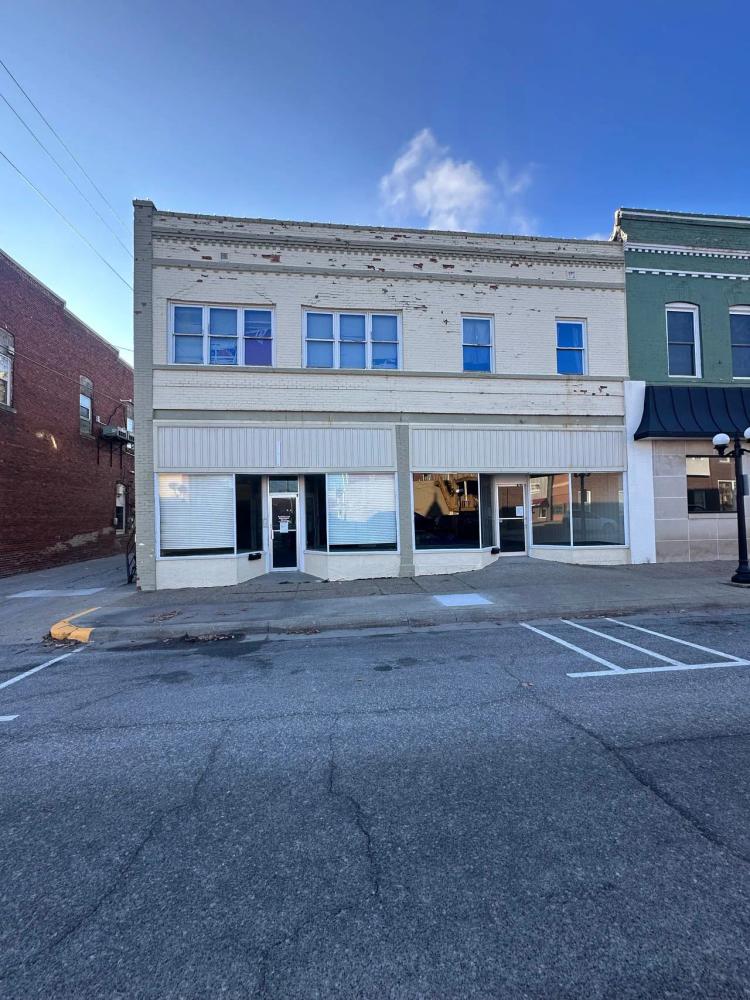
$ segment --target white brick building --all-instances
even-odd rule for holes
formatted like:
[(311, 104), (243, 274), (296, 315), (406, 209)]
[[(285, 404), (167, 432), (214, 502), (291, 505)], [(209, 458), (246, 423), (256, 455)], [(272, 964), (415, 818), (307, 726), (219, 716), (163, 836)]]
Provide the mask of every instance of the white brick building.
[(327, 579), (436, 573), (477, 568), (508, 553), (583, 562), (622, 562), (649, 557), (648, 546), (631, 554), (627, 491), (639, 488), (626, 474), (625, 393), (627, 350), (622, 246), (611, 243), (373, 228), (188, 215), (158, 211), (150, 201), (135, 202), (135, 321), (138, 563), (142, 588), (233, 584), (275, 569), (291, 567)]

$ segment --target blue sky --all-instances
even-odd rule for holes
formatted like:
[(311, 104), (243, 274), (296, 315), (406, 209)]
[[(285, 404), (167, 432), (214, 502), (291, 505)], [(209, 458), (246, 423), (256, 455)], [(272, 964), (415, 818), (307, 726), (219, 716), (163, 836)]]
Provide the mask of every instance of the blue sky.
[[(272, 2), (143, 0), (25, 0), (0, 7), (0, 55), (129, 225), (132, 197), (150, 197), (160, 208), (211, 213), (577, 236), (609, 235), (614, 209), (622, 205), (750, 215), (747, 54), (750, 11), (743, 2), (631, 2), (525, 3), (382, 0), (378, 3), (286, 0)], [(131, 298), (128, 290), (8, 166), (0, 159), (0, 246), (66, 299), (71, 309), (119, 346), (131, 346)], [(4, 103), (0, 102), (0, 147), (130, 281), (132, 262), (113, 236), (34, 142)], [(126, 245), (131, 234), (111, 215), (0, 68), (0, 92), (19, 111), (79, 183)]]

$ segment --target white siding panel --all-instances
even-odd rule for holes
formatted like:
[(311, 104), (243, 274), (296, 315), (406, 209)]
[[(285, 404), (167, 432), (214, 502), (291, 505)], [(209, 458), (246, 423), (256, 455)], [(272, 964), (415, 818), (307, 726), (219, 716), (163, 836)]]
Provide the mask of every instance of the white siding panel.
[(455, 428), (435, 427), (411, 427), (411, 466), (414, 471), (537, 472), (615, 470), (624, 468), (625, 439), (623, 430), (575, 430), (468, 427)]
[(160, 425), (157, 429), (157, 468), (163, 471), (267, 471), (283, 470), (293, 472), (318, 471), (388, 471), (396, 469), (393, 429), (382, 427), (297, 427), (230, 425), (207, 426), (203, 425), (182, 426)]

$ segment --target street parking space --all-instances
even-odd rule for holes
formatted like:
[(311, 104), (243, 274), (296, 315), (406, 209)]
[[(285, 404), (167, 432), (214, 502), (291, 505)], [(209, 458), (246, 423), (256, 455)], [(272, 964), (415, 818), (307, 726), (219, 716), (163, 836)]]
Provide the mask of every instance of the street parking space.
[(582, 621), (560, 619), (545, 626), (520, 623), (522, 627), (603, 668), (571, 671), (566, 674), (569, 678), (610, 677), (614, 675), (668, 672), (750, 666), (749, 659), (669, 633), (613, 618), (607, 618)]

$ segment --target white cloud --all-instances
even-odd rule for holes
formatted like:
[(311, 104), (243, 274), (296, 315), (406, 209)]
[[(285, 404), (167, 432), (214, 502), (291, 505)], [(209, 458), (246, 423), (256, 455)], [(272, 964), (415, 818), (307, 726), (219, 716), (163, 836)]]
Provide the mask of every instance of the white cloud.
[(583, 237), (583, 239), (591, 240), (604, 241), (609, 241), (612, 232), (594, 232)]
[(492, 229), (525, 234), (534, 232), (538, 221), (526, 211), (523, 198), (533, 183), (533, 165), (528, 165), (515, 172), (505, 160), (501, 161), (492, 177), (488, 179), (473, 161), (455, 159), (448, 147), (440, 144), (431, 129), (424, 128), (413, 136), (388, 173), (381, 178), (379, 185), (381, 204), (389, 221), (405, 224), (427, 225), (430, 229), (464, 230)]
[(390, 172), (380, 179), (380, 192), (382, 203), (389, 213), (404, 220), (415, 216), (426, 222), (429, 228), (462, 230), (475, 229), (481, 224), (491, 199), (492, 187), (483, 176), (481, 171), (472, 161), (456, 161), (450, 154), (449, 148), (439, 145), (431, 129), (426, 128), (414, 135), (403, 152), (396, 160)]

